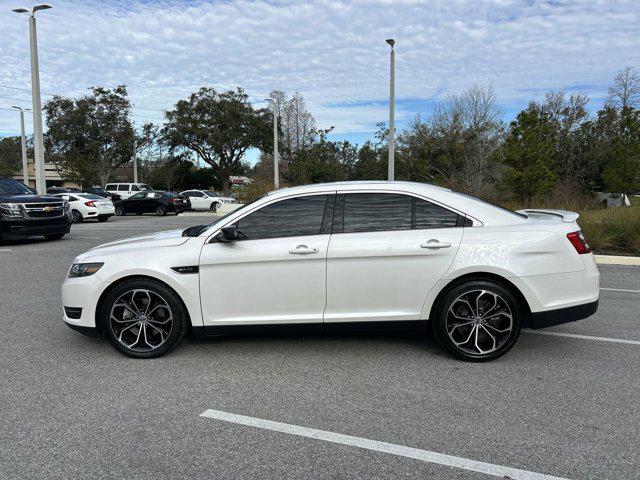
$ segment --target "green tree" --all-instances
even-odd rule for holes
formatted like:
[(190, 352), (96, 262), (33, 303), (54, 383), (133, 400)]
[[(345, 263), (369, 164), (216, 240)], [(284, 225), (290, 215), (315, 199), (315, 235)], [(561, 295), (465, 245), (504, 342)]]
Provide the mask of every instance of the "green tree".
[(320, 132), (318, 140), (308, 146), (297, 149), (287, 171), (287, 181), (294, 185), (348, 180), (357, 158), (357, 147), (347, 141), (333, 142), (327, 139), (328, 130)]
[(557, 181), (557, 176), (553, 169), (553, 161), (555, 149), (555, 141), (554, 128), (549, 115), (537, 102), (531, 102), (527, 108), (519, 113), (516, 119), (512, 122), (503, 147), (503, 159), (507, 168), (502, 178), (523, 204), (530, 205), (532, 200), (551, 190)]
[(117, 169), (129, 163), (133, 157), (134, 129), (130, 119), (131, 106), (125, 85), (121, 85), (111, 90), (100, 87), (92, 87), (89, 94), (76, 99), (55, 96), (45, 104), (46, 124), (48, 129), (45, 138), (45, 148), (48, 154), (48, 160), (54, 162), (58, 167), (62, 176), (84, 184), (99, 183), (103, 186)]
[(12, 177), (17, 171), (21, 169), (22, 162), (21, 157), (21, 137), (5, 137), (0, 139), (0, 176), (5, 176)]
[(163, 139), (172, 150), (180, 149), (191, 151), (210, 166), (219, 179), (225, 194), (230, 192), (229, 176), (244, 172), (242, 159), (246, 151), (253, 147), (267, 150), (270, 146), (272, 129), (272, 116), (268, 110), (262, 109), (258, 110), (253, 108), (246, 93), (240, 88), (219, 93), (212, 88), (203, 87), (185, 100), (178, 101), (173, 109), (166, 112), (166, 123), (162, 131)]

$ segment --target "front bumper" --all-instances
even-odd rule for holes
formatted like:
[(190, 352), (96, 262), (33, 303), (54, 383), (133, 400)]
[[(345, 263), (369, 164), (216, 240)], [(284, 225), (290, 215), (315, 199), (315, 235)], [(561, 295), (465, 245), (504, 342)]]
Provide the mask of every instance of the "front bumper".
[(564, 308), (550, 310), (532, 313), (530, 318), (529, 327), (533, 329), (538, 329), (550, 327), (583, 319), (595, 314), (598, 308), (599, 300), (596, 301)]
[(0, 218), (0, 234), (3, 239), (10, 240), (24, 239), (35, 236), (52, 235), (64, 233), (69, 233), (71, 224), (69, 217), (65, 215), (59, 218), (45, 219), (29, 219), (4, 217)]
[(96, 324), (96, 307), (100, 297), (106, 286), (97, 274), (85, 277), (73, 278), (66, 278), (62, 284), (61, 291), (63, 318), (64, 322), (72, 329), (85, 333), (93, 331), (97, 331)]

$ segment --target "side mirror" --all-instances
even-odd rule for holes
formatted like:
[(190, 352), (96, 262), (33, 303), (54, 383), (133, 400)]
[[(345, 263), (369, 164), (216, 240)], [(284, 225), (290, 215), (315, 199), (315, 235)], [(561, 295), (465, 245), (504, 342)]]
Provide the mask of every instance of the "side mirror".
[(216, 240), (222, 242), (230, 242), (237, 241), (239, 238), (238, 230), (237, 229), (237, 225), (232, 225), (226, 226), (222, 228), (220, 233), (216, 236)]

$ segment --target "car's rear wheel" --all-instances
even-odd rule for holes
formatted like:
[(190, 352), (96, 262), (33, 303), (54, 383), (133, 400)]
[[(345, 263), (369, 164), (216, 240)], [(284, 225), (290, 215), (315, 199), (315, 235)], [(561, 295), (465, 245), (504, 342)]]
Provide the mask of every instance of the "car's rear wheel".
[(84, 218), (82, 214), (77, 210), (73, 210), (72, 213), (72, 221), (75, 223), (79, 223), (83, 222)]
[(483, 280), (465, 282), (451, 289), (438, 303), (432, 325), (435, 336), (443, 347), (458, 358), (469, 361), (488, 361), (499, 357), (513, 347), (520, 333), (523, 314), (523, 308), (513, 294), (500, 284)]
[(106, 297), (101, 310), (102, 326), (112, 344), (122, 353), (135, 358), (154, 358), (170, 352), (182, 341), (187, 332), (188, 316), (184, 307), (177, 294), (160, 282), (149, 279), (133, 279), (116, 286)]
[(217, 212), (218, 205), (217, 202), (212, 202), (210, 208), (211, 211), (215, 213)]
[(158, 205), (156, 208), (156, 215), (159, 216), (165, 216), (167, 213), (167, 208), (163, 205)]
[(118, 216), (124, 216), (125, 214), (125, 209), (121, 206), (116, 206), (115, 209), (115, 214)]

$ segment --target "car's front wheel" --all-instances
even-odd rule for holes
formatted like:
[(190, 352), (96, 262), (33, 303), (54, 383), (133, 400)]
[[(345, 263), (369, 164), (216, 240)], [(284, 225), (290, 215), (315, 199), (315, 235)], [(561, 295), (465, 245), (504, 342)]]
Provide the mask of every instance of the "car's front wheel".
[(163, 205), (158, 205), (156, 208), (156, 215), (159, 216), (165, 216), (167, 213), (167, 208)]
[(102, 328), (115, 348), (126, 355), (137, 358), (154, 358), (168, 353), (180, 343), (186, 334), (188, 323), (188, 316), (184, 306), (176, 293), (160, 282), (150, 279), (142, 278), (127, 281), (113, 288), (106, 297), (101, 310)]
[(486, 361), (494, 359), (504, 354), (513, 347), (520, 333), (523, 314), (523, 308), (513, 294), (500, 284), (484, 280), (478, 280), (460, 284), (449, 291), (438, 303), (432, 323), (434, 333), (439, 342), (444, 348), (457, 357), (469, 361)]
[(115, 207), (115, 214), (118, 216), (123, 216), (125, 215), (125, 211), (124, 207), (123, 207), (119, 205)]

